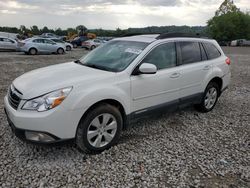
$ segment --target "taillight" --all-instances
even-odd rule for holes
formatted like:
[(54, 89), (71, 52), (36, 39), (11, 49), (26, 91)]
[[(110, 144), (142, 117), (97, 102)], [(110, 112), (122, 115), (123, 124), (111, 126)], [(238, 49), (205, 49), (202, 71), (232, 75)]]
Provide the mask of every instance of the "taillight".
[(231, 62), (230, 58), (227, 58), (225, 62), (226, 62), (227, 65), (230, 65), (231, 63)]

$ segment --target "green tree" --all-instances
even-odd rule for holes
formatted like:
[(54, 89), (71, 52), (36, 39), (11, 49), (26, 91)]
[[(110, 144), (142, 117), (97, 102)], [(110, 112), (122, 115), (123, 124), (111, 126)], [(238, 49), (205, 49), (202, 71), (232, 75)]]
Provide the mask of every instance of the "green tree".
[(78, 25), (76, 28), (76, 29), (78, 32), (79, 36), (82, 36), (87, 33), (87, 28), (83, 25)]
[(242, 12), (234, 5), (232, 1), (226, 0), (227, 1), (223, 2), (219, 9), (216, 13), (214, 17), (208, 21), (208, 31), (211, 36), (212, 37), (218, 41), (229, 41), (237, 39), (243, 38), (247, 39), (250, 38), (250, 15)]
[(220, 6), (218, 10), (217, 10), (215, 14), (216, 16), (220, 16), (225, 14), (230, 13), (240, 12), (240, 9), (236, 7), (236, 6), (233, 1), (233, 0), (225, 0)]
[(40, 34), (40, 30), (39, 30), (38, 26), (35, 25), (30, 28), (30, 29), (33, 35), (39, 35)]

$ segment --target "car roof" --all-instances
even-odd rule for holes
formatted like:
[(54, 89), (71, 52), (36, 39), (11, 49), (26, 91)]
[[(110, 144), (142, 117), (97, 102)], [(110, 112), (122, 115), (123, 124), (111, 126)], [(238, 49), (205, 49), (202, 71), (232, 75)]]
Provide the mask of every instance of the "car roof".
[(112, 40), (117, 40), (130, 41), (143, 42), (150, 43), (157, 40), (156, 38), (158, 35), (157, 33), (156, 35), (154, 34), (150, 35), (137, 35), (128, 37), (116, 38)]
[(172, 40), (179, 41), (197, 41), (210, 42), (215, 43), (217, 42), (213, 39), (198, 37), (178, 36), (174, 36), (162, 38), (159, 37), (162, 35), (158, 34), (149, 34), (145, 35), (138, 35), (126, 37), (116, 38), (112, 40), (127, 41), (131, 41), (142, 42), (151, 43), (157, 41), (161, 42), (162, 41)]

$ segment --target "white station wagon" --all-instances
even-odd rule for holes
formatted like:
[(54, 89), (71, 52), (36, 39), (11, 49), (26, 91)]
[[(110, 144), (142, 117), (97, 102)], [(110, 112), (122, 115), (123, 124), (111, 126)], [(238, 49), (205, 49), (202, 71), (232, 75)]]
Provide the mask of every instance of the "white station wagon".
[(8, 121), (16, 135), (22, 139), (39, 143), (51, 143), (74, 138), (78, 147), (85, 152), (100, 152), (117, 143), (122, 130), (135, 120), (145, 115), (154, 114), (159, 111), (168, 111), (194, 104), (200, 112), (208, 112), (212, 110), (221, 94), (228, 87), (230, 80), (230, 59), (224, 55), (222, 50), (215, 40), (206, 39), (180, 34), (171, 33), (158, 35), (145, 35), (117, 38), (104, 44), (84, 57), (74, 62), (70, 62), (38, 69), (24, 74), (13, 81), (4, 100), (6, 114)]

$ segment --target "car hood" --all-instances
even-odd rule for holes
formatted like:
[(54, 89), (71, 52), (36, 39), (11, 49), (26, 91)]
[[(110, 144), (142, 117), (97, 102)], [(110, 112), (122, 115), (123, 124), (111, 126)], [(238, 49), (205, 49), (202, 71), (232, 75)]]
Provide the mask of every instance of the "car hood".
[(85, 66), (71, 62), (70, 63), (66, 63), (55, 65), (50, 66), (43, 68), (37, 69), (24, 74), (14, 80), (13, 83), (14, 87), (18, 90), (23, 94), (22, 99), (28, 99), (33, 98), (47, 93), (55, 90), (67, 87), (74, 86), (81, 84), (92, 82), (105, 79), (105, 78), (109, 78), (116, 73), (96, 69)]

